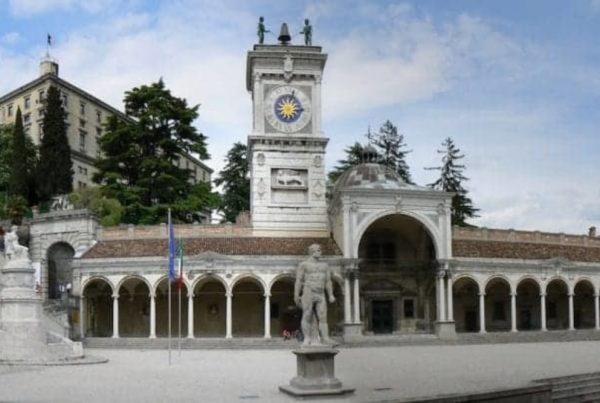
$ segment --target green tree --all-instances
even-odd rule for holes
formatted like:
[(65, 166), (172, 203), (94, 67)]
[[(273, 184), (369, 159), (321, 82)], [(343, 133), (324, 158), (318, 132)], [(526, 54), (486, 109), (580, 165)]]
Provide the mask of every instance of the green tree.
[(414, 184), (412, 180), (408, 165), (406, 161), (406, 157), (412, 150), (405, 150), (404, 136), (398, 133), (397, 127), (393, 125), (391, 121), (387, 120), (381, 127), (378, 133), (372, 134), (369, 132), (367, 136), (373, 145), (377, 148), (380, 155), (380, 163), (387, 166), (392, 169), (407, 183)]
[(77, 209), (87, 209), (100, 218), (101, 224), (104, 226), (112, 226), (120, 224), (123, 212), (124, 209), (118, 200), (105, 197), (99, 187), (85, 187), (77, 190), (68, 195), (68, 201)]
[(0, 194), (6, 194), (8, 191), (10, 178), (12, 167), (12, 149), (14, 125), (4, 125), (0, 127)]
[(225, 167), (220, 171), (219, 175), (213, 182), (218, 186), (222, 186), (222, 195), (219, 210), (223, 212), (224, 217), (224, 221), (234, 222), (241, 211), (249, 211), (250, 207), (250, 183), (248, 175), (247, 146), (237, 141), (228, 152), (225, 159), (226, 163)]
[(337, 164), (328, 174), (328, 179), (331, 183), (335, 183), (340, 176), (348, 169), (354, 166), (361, 164), (363, 161), (363, 157), (364, 147), (359, 142), (355, 142), (354, 144), (346, 148), (344, 151), (346, 155), (345, 159), (339, 160), (338, 159)]
[(10, 163), (10, 167), (8, 189), (10, 195), (21, 196), (27, 200), (30, 206), (37, 202), (35, 187), (35, 168), (37, 164), (36, 151), (35, 147), (31, 139), (27, 137), (24, 131), (21, 111), (19, 107), (17, 109), (11, 144), (8, 144), (9, 150), (8, 149)]
[(186, 100), (173, 96), (160, 79), (157, 83), (134, 88), (126, 93), (124, 101), (127, 120), (114, 116), (109, 119), (105, 127), (106, 131), (99, 144), (104, 155), (95, 163), (98, 171), (93, 178), (95, 182), (101, 184), (105, 195), (118, 200), (124, 208), (123, 221), (127, 223), (151, 224), (163, 221), (167, 215), (167, 209), (171, 208), (175, 219), (186, 222), (195, 219), (189, 212), (200, 211), (214, 207), (216, 196), (211, 193), (210, 187), (202, 183), (194, 185), (191, 179), (191, 170), (178, 167), (178, 161), (186, 155), (197, 154), (202, 161), (209, 158), (206, 146), (206, 137), (191, 124), (198, 116), (198, 106), (188, 107)]
[(465, 157), (454, 143), (454, 141), (449, 137), (443, 141), (442, 145), (443, 149), (436, 151), (442, 155), (442, 165), (438, 167), (431, 167), (426, 169), (440, 171), (440, 178), (427, 186), (434, 189), (456, 193), (452, 200), (451, 217), (452, 225), (465, 226), (469, 226), (466, 219), (478, 217), (476, 213), (480, 210), (475, 208), (471, 199), (467, 196), (468, 192), (463, 186), (463, 183), (469, 179), (462, 174), (466, 168), (465, 165), (457, 163)]
[(53, 196), (67, 194), (72, 192), (73, 171), (71, 157), (71, 152), (67, 136), (67, 127), (65, 121), (65, 112), (63, 108), (59, 90), (54, 86), (50, 86), (47, 93), (44, 110), (43, 129), (43, 134), (39, 150), (39, 161), (36, 175), (38, 192), (40, 201), (45, 202), (49, 201)]

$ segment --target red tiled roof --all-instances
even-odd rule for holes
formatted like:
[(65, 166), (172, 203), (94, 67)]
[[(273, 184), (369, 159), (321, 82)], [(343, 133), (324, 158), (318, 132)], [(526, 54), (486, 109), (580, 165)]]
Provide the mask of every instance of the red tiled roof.
[(453, 240), (452, 244), (453, 250), (453, 256), (458, 257), (500, 258), (513, 259), (548, 259), (560, 257), (568, 259), (572, 261), (587, 262), (600, 262), (600, 248), (596, 247), (591, 247), (568, 245), (536, 243), (471, 240)]
[[(341, 256), (342, 254), (336, 243), (331, 238), (285, 238), (263, 237), (208, 237), (206, 238), (196, 238), (184, 239), (186, 255), (195, 255), (210, 251), (225, 255), (307, 255), (308, 247), (314, 243), (320, 244), (324, 256), (330, 255)], [(82, 256), (83, 259), (100, 258), (115, 258), (138, 257), (167, 256), (167, 239), (144, 239), (140, 240), (116, 240), (100, 241)]]

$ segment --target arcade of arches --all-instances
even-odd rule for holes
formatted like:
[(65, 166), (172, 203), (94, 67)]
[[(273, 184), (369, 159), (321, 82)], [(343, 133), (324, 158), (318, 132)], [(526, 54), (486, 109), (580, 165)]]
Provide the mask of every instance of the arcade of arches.
[[(281, 335), (286, 330), (293, 332), (299, 329), (301, 313), (293, 302), (294, 278), (290, 275), (277, 277), (268, 288), (259, 277), (247, 276), (238, 279), (229, 290), (227, 283), (217, 276), (205, 276), (194, 283), (192, 293), (188, 292), (187, 284), (180, 289), (177, 284), (171, 284), (171, 335), (178, 335), (180, 325), (182, 337), (268, 337)], [(154, 286), (142, 276), (133, 275), (127, 277), (116, 286), (107, 278), (93, 278), (85, 284), (80, 307), (82, 320), (80, 324), (83, 337), (168, 337), (169, 297), (168, 281), (164, 276)], [(343, 297), (340, 285), (334, 280), (334, 294), (337, 302), (328, 306), (328, 320), (332, 335), (339, 334), (342, 325)]]
[(545, 281), (534, 276), (530, 276), (511, 282), (506, 278), (493, 275), (481, 282), (477, 281), (469, 275), (457, 275), (453, 285), (453, 312), (457, 332), (515, 331), (540, 330), (570, 330), (592, 328), (600, 329), (599, 297), (591, 281), (585, 278), (571, 280), (561, 277), (552, 278)]

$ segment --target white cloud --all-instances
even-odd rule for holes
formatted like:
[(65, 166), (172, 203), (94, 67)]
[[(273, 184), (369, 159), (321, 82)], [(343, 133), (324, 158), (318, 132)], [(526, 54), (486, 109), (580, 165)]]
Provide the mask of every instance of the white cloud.
[(87, 0), (83, 1), (77, 0), (9, 0), (9, 4), (11, 12), (14, 16), (25, 17), (48, 12), (72, 10), (81, 10), (90, 13), (97, 13), (113, 6), (118, 3), (118, 0)]
[(0, 37), (0, 44), (5, 45), (14, 45), (20, 42), (22, 39), (21, 35), (17, 32), (9, 32)]

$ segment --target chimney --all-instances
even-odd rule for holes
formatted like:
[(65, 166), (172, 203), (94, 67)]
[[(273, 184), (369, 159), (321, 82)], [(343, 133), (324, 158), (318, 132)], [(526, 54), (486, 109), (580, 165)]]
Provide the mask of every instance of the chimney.
[(589, 229), (589, 231), (588, 236), (593, 238), (597, 237), (596, 227), (595, 226), (591, 226)]

